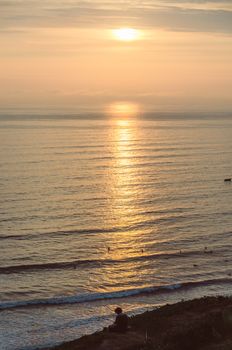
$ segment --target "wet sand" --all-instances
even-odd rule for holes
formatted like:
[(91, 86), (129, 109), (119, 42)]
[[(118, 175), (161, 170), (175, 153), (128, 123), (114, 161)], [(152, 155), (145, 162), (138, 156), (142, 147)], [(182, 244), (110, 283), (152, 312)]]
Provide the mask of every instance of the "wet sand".
[(70, 342), (64, 343), (51, 349), (54, 350), (150, 350), (154, 349), (159, 350), (232, 350), (232, 297), (204, 297), (206, 298), (197, 299), (190, 301), (183, 301), (173, 305), (166, 305), (158, 309), (135, 316), (130, 319), (130, 330), (124, 334), (116, 334), (103, 331), (92, 334)]

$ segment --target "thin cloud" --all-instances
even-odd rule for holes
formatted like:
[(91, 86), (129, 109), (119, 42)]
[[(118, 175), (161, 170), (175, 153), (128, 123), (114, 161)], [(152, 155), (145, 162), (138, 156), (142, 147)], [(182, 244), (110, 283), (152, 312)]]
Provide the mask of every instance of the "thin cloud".
[[(23, 29), (33, 27), (98, 27), (102, 26), (107, 27), (118, 26), (123, 24), (153, 28), (162, 28), (175, 31), (206, 32), (232, 33), (232, 8), (231, 1), (226, 1), (210, 0), (212, 1), (200, 0), (158, 1), (127, 1), (121, 2), (105, 1), (85, 1), (77, 2), (72, 0), (64, 2), (55, 0), (47, 0), (46, 3), (42, 3), (37, 0), (32, 0), (28, 1), (24, 0), (9, 0), (7, 1), (0, 1), (0, 27), (2, 32), (9, 30)], [(205, 8), (197, 8), (192, 5), (205, 4)], [(229, 8), (222, 9), (223, 4)], [(221, 7), (214, 9), (215, 4)]]

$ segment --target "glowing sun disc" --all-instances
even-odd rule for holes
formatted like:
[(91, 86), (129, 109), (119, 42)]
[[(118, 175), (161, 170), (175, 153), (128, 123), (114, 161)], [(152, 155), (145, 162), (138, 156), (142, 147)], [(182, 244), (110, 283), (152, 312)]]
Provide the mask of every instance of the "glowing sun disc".
[(117, 40), (126, 41), (133, 41), (138, 40), (140, 35), (138, 30), (131, 28), (121, 28), (113, 30), (113, 34), (114, 36)]

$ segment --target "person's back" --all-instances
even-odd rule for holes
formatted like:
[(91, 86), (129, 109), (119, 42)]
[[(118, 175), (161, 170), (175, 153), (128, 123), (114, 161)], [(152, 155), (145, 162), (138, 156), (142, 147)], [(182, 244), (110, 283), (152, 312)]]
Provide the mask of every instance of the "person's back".
[(115, 321), (116, 327), (119, 332), (125, 332), (128, 328), (128, 317), (125, 313), (121, 313), (119, 314), (118, 314)]
[(127, 315), (124, 313), (123, 313), (121, 308), (119, 307), (118, 306), (115, 310), (116, 315), (117, 314), (114, 324), (109, 326), (109, 331), (114, 332), (126, 332), (128, 328), (128, 323), (129, 319)]

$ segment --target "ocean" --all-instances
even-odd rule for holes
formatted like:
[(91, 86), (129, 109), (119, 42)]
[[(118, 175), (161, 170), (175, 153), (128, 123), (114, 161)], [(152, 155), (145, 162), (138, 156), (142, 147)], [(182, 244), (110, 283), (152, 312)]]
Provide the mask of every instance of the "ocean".
[(119, 305), (130, 315), (138, 313), (166, 304), (208, 295), (232, 295), (232, 263), (232, 183), (223, 180), (232, 177), (232, 118), (223, 116), (211, 117), (178, 116), (160, 117), (153, 115), (129, 119), (110, 119), (99, 116), (1, 116), (0, 121), (0, 287), (0, 350), (31, 350), (51, 346), (96, 331), (114, 321), (114, 307)]

